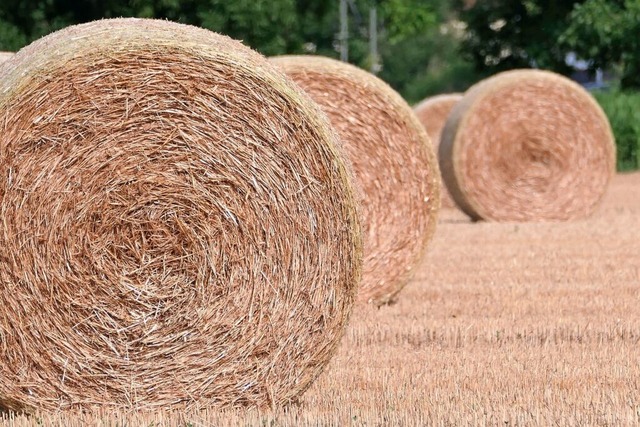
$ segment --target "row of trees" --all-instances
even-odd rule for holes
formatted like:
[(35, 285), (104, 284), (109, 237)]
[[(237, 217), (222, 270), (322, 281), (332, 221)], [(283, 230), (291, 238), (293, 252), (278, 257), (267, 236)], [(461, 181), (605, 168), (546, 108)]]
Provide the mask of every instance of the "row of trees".
[[(573, 51), (589, 61), (590, 67), (619, 70), (622, 88), (640, 88), (640, 0), (587, 0), (577, 1), (547, 0), (347, 0), (349, 7), (349, 61), (368, 69), (377, 59), (381, 64), (380, 75), (412, 102), (433, 93), (463, 90), (478, 79), (504, 69), (537, 66), (566, 74), (571, 71), (565, 60), (566, 52)], [(311, 53), (338, 57), (339, 29), (339, 0), (30, 0), (2, 0), (0, 7), (0, 50), (15, 51), (36, 38), (69, 25), (107, 17), (128, 16), (163, 18), (204, 27), (237, 38), (266, 55), (293, 53)], [(379, 58), (371, 58), (369, 48), (369, 11), (373, 6), (378, 12)]]
[(580, 57), (587, 60), (592, 71), (598, 68), (615, 71), (620, 75), (620, 88), (640, 90), (640, 0), (590, 0), (574, 1), (552, 0), (478, 0), (473, 7), (461, 8), (460, 19), (466, 22), (468, 30), (462, 45), (462, 51), (480, 73), (491, 73), (507, 69), (536, 66), (566, 74), (571, 71), (565, 61), (567, 52), (574, 52)]
[[(0, 50), (14, 51), (37, 38), (68, 25), (103, 18), (123, 16), (162, 18), (204, 27), (244, 41), (248, 45), (266, 55), (276, 55), (290, 53), (307, 53), (338, 57), (338, 40), (340, 27), (339, 0), (78, 0), (3, 0), (0, 4)], [(454, 38), (439, 31), (441, 25), (451, 20), (455, 15), (452, 2), (433, 0), (347, 0), (349, 25), (349, 61), (368, 69), (375, 63), (381, 64), (380, 75), (412, 100), (439, 90), (462, 90), (474, 81), (472, 67), (457, 58)], [(376, 7), (378, 19), (379, 58), (371, 58), (369, 46), (369, 9)], [(447, 68), (452, 68), (459, 78), (448, 78)]]

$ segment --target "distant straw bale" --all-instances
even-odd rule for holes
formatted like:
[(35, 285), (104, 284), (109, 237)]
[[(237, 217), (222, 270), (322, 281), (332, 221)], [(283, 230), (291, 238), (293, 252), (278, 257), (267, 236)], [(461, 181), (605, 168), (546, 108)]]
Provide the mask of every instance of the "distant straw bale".
[(327, 114), (331, 122), (340, 135), (355, 172), (357, 183), (363, 194), (362, 212), (365, 247), (363, 281), (359, 291), (358, 301), (382, 304), (390, 302), (408, 281), (434, 231), (440, 202), (440, 177), (434, 150), (425, 131), (405, 101), (385, 83), (371, 74), (348, 64), (327, 58), (308, 56), (285, 56), (271, 59), (280, 67), (314, 99)]
[(355, 195), (337, 136), (309, 98), (261, 56), (233, 40), (202, 29), (163, 21), (116, 19), (70, 27), (39, 40), (19, 52), (0, 76), (0, 317), (0, 408), (12, 410), (120, 409), (155, 409), (280, 405), (296, 399), (323, 370), (343, 334), (360, 278), (362, 244)]
[[(436, 153), (440, 144), (441, 134), (449, 114), (458, 101), (464, 96), (459, 93), (437, 95), (427, 98), (422, 101), (413, 108), (416, 115), (426, 130), (434, 146)], [(447, 190), (444, 184), (441, 190), (441, 205), (445, 208), (453, 208), (457, 206)]]
[(608, 120), (600, 107), (590, 94), (579, 85), (564, 77), (547, 71), (533, 70), (516, 70), (498, 74), (473, 86), (453, 109), (443, 131), (439, 153), (441, 170), (448, 189), (458, 205), (473, 218), (497, 221), (561, 221), (585, 217), (592, 213), (602, 198), (615, 171), (615, 144)]

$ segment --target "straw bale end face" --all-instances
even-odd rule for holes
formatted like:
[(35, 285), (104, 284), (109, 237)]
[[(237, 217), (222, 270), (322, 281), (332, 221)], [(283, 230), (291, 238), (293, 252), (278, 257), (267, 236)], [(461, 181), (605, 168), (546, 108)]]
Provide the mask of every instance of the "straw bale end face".
[(283, 70), (322, 108), (339, 134), (354, 169), (355, 181), (362, 194), (362, 216), (365, 250), (362, 283), (357, 297), (360, 302), (381, 305), (391, 302), (407, 283), (422, 257), (435, 229), (440, 203), (440, 177), (435, 153), (426, 133), (408, 105), (393, 89), (372, 74), (348, 64), (328, 58), (309, 56), (286, 56), (273, 58), (273, 62)]
[(39, 409), (49, 410), (103, 407), (145, 409), (194, 407), (273, 406), (296, 400), (322, 371), (340, 340), (354, 300), (362, 262), (361, 237), (354, 193), (336, 135), (306, 96), (261, 56), (231, 39), (200, 29), (163, 21), (116, 19), (75, 26), (50, 35), (21, 50), (0, 75), (0, 297), (0, 406), (10, 410)]
[[(463, 95), (458, 93), (436, 95), (428, 98), (422, 101), (413, 108), (414, 112), (427, 132), (433, 144), (435, 152), (438, 152), (442, 131), (449, 115), (454, 106), (462, 99)], [(443, 184), (441, 191), (441, 206), (444, 208), (452, 208), (456, 207), (455, 202)]]
[(561, 221), (585, 217), (592, 213), (602, 198), (615, 171), (615, 143), (609, 123), (603, 111), (591, 95), (571, 80), (551, 72), (536, 70), (516, 70), (498, 74), (475, 85), (454, 108), (445, 125), (439, 150), (440, 165), (447, 187), (458, 205), (473, 218), (497, 221)]

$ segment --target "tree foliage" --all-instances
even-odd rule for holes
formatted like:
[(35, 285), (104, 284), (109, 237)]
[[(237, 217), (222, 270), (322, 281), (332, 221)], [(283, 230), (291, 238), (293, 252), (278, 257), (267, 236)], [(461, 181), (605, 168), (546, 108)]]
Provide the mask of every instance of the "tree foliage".
[(470, 63), (459, 55), (458, 48), (462, 34), (459, 27), (455, 28), (457, 22), (457, 12), (453, 6), (455, 1), (427, 0), (402, 0), (388, 3), (380, 7), (383, 16), (379, 50), (383, 65), (378, 75), (402, 94), (411, 103), (419, 101), (425, 97), (445, 92), (458, 92), (463, 91), (478, 79)]
[(436, 13), (437, 5), (432, 2), (425, 0), (387, 0), (381, 3), (382, 14), (386, 21), (386, 27), (389, 35), (388, 39), (392, 44), (424, 33), (426, 29), (433, 27), (440, 16)]
[[(610, 69), (617, 66), (622, 67), (621, 88), (640, 88), (640, 6), (640, 0), (579, 0), (573, 1), (551, 0), (477, 0), (473, 6), (462, 11), (460, 16), (467, 26), (467, 35), (462, 48), (465, 55), (473, 62), (480, 73), (489, 74), (507, 69), (535, 67), (553, 70), (565, 74), (571, 71), (565, 61), (566, 53), (573, 51), (589, 63), (592, 70), (597, 68)], [(461, 2), (457, 5), (462, 8)]]
[(559, 39), (567, 48), (575, 51), (578, 55), (591, 60), (591, 68), (607, 68), (614, 64), (620, 64), (622, 69), (621, 88), (629, 88), (640, 89), (640, 0), (620, 0), (616, 1), (594, 0), (588, 0), (583, 4), (577, 5), (570, 15), (570, 23)]
[(37, 0), (30, 2), (15, 0), (3, 0), (0, 10), (0, 48), (11, 50), (50, 32), (69, 25), (103, 18), (125, 16), (168, 19), (179, 22), (200, 26), (244, 40), (248, 45), (255, 46), (265, 54), (278, 54), (295, 48), (296, 39), (299, 24), (295, 0), (138, 0), (123, 1), (113, 0)]
[[(66, 26), (98, 19), (124, 16), (166, 19), (207, 28), (243, 41), (247, 45), (266, 55), (309, 53), (338, 57), (339, 0), (102, 0), (1, 0), (0, 5), (0, 50), (15, 51), (35, 39)], [(380, 76), (412, 100), (437, 92), (440, 84), (447, 88), (463, 89), (470, 84), (470, 66), (456, 54), (457, 39), (449, 34), (442, 34), (439, 28), (455, 16), (451, 0), (347, 0), (349, 4), (349, 61), (368, 70), (373, 63), (369, 48), (369, 8), (376, 6), (378, 11), (379, 52), (382, 68)], [(449, 61), (453, 61), (454, 72), (450, 74)], [(456, 84), (451, 84), (450, 79), (458, 79)]]
[(611, 125), (616, 141), (617, 169), (619, 171), (635, 170), (640, 168), (640, 92), (628, 91), (623, 92), (614, 90), (605, 92), (596, 92), (595, 96), (605, 112)]
[(441, 24), (413, 37), (406, 38), (396, 44), (385, 41), (381, 43), (381, 51), (383, 58), (383, 68), (380, 73), (380, 77), (401, 93), (410, 102), (416, 102), (426, 97), (441, 93), (456, 92), (462, 92), (479, 79), (471, 62), (465, 60), (458, 52), (458, 48), (462, 34), (459, 24), (449, 19), (440, 19)]
[(479, 0), (472, 6), (461, 11), (461, 19), (467, 24), (467, 35), (462, 47), (464, 54), (473, 61), (477, 70), (485, 74), (489, 74), (508, 69), (538, 67), (563, 72), (569, 71), (564, 60), (566, 52), (558, 44), (558, 39), (568, 24), (570, 14), (575, 2), (556, 0)]

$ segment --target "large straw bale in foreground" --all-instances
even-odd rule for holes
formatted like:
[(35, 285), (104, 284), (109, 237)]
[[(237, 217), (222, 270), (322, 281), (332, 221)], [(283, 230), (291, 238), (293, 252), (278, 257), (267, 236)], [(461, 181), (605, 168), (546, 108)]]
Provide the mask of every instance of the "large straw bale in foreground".
[(615, 170), (615, 144), (609, 123), (602, 110), (590, 94), (571, 80), (551, 72), (536, 70), (516, 70), (498, 74), (473, 86), (453, 109), (443, 132), (439, 153), (441, 170), (449, 190), (459, 206), (473, 218), (500, 221), (516, 221), (567, 220), (584, 217), (592, 213), (601, 199)]
[(362, 215), (365, 234), (365, 247), (363, 279), (357, 300), (381, 304), (389, 302), (403, 288), (421, 257), (434, 231), (440, 202), (440, 176), (434, 151), (426, 133), (408, 105), (395, 91), (375, 76), (351, 65), (327, 58), (307, 56), (273, 57), (273, 62), (279, 66), (320, 105), (341, 137), (354, 168), (357, 183), (363, 194)]
[[(463, 95), (459, 93), (452, 93), (433, 96), (425, 99), (418, 104), (413, 108), (414, 112), (426, 130), (434, 146), (436, 153), (440, 144), (441, 134), (449, 114), (458, 101), (462, 99)], [(441, 190), (441, 205), (445, 208), (453, 208), (456, 206), (453, 199), (447, 190), (444, 184)]]
[(296, 399), (323, 369), (340, 339), (354, 299), (361, 268), (361, 237), (351, 180), (335, 134), (313, 102), (262, 57), (231, 39), (200, 29), (162, 21), (126, 19), (101, 21), (69, 28), (46, 37), (19, 52), (0, 78), (0, 248), (0, 408), (85, 409), (94, 405), (141, 409), (250, 405), (277, 405)]

